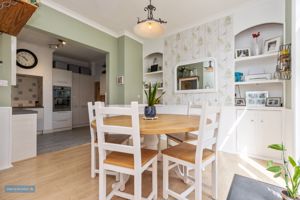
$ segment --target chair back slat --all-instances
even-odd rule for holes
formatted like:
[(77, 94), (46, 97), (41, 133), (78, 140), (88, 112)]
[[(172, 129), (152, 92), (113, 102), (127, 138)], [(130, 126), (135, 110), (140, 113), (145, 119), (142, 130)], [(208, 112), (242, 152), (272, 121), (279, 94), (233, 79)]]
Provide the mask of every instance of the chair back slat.
[(194, 104), (193, 104), (190, 102), (189, 102), (187, 110), (187, 115), (201, 115), (202, 107), (202, 105)]
[(118, 126), (106, 125), (102, 127), (102, 131), (110, 134), (119, 134), (128, 135), (132, 135), (133, 129), (132, 127)]
[[(141, 163), (141, 151), (140, 136), (139, 119), (138, 102), (131, 102), (131, 107), (127, 108), (121, 107), (105, 107), (102, 102), (95, 102), (96, 118), (96, 124), (98, 140), (99, 151), (101, 156), (100, 158), (100, 166), (103, 166), (104, 161), (106, 158), (106, 152), (118, 152), (130, 154), (133, 154), (134, 160), (134, 168), (141, 168), (142, 164)], [(118, 115), (127, 116), (131, 118), (131, 127), (119, 126), (110, 124), (109, 126), (104, 123), (104, 119), (107, 115), (109, 116), (114, 115)], [(132, 146), (124, 144), (115, 144), (105, 141), (105, 133), (114, 134), (123, 134), (128, 135), (132, 137)]]
[(216, 145), (217, 139), (218, 138), (213, 137), (211, 138), (207, 138), (209, 139), (204, 140), (203, 145), (203, 149), (207, 149), (211, 148), (215, 143)]
[(202, 107), (202, 112), (200, 120), (198, 138), (197, 144), (195, 162), (196, 160), (196, 166), (198, 163), (198, 167), (201, 163), (204, 149), (208, 148), (214, 150), (212, 151), (216, 152), (217, 148), (218, 135), (219, 129), (221, 110), (222, 109), (219, 107), (212, 107), (205, 103)]
[(99, 112), (100, 114), (105, 115), (124, 115), (129, 116), (133, 114), (135, 112), (131, 109), (133, 108), (121, 107), (102, 107), (101, 111), (100, 109)]
[(108, 151), (114, 151), (126, 153), (130, 154), (134, 154), (134, 148), (135, 147), (126, 145), (118, 144), (108, 143), (104, 143), (103, 146), (104, 149)]

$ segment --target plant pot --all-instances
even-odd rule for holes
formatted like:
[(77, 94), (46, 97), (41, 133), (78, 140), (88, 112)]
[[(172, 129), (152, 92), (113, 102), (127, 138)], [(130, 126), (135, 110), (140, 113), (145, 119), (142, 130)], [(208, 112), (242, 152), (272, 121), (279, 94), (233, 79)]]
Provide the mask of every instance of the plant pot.
[(294, 198), (289, 197), (287, 191), (285, 190), (284, 189), (281, 193), (282, 199), (285, 200), (300, 200), (300, 198), (298, 197), (294, 199)]
[(154, 106), (146, 106), (144, 109), (144, 113), (145, 117), (150, 118), (154, 118), (156, 115), (156, 107)]

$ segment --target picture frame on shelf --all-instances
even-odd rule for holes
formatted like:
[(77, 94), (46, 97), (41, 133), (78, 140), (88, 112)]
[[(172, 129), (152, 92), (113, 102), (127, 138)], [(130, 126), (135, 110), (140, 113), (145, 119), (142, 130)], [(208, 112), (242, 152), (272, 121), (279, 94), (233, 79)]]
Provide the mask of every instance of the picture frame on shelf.
[(270, 97), (266, 99), (266, 107), (281, 107), (282, 105), (281, 101), (281, 97)]
[(250, 48), (246, 48), (244, 49), (237, 49), (235, 50), (235, 54), (236, 58), (250, 57), (251, 56), (251, 52)]
[(266, 105), (266, 101), (268, 97), (269, 94), (268, 91), (250, 91), (246, 92), (246, 105), (250, 107), (265, 107)]
[(246, 106), (246, 99), (244, 98), (235, 98), (235, 106)]
[(278, 52), (280, 48), (281, 42), (281, 36), (273, 38), (266, 40), (265, 39), (264, 46), (264, 54), (268, 54)]

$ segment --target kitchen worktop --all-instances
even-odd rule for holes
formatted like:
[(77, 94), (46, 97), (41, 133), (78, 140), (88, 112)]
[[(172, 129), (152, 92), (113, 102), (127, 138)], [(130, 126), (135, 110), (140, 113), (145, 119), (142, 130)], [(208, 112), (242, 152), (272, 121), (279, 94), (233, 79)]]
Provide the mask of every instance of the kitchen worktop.
[(17, 115), (32, 114), (36, 114), (39, 112), (32, 110), (23, 109), (17, 108), (13, 108), (12, 113), (13, 115)]

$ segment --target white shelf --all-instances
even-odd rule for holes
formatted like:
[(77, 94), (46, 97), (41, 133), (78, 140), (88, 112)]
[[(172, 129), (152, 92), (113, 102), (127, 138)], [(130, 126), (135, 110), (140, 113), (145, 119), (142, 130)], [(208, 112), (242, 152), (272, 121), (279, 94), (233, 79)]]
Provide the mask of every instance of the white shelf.
[(241, 85), (253, 85), (264, 84), (268, 84), (281, 83), (281, 84), (285, 83), (285, 80), (259, 80), (257, 81), (238, 82), (235, 82), (235, 84), (236, 86)]
[(149, 75), (162, 74), (164, 72), (162, 71), (155, 71), (157, 72), (153, 72), (145, 73), (145, 75)]
[(244, 57), (240, 58), (236, 58), (235, 61), (237, 63), (245, 61), (253, 61), (261, 59), (274, 58), (276, 58), (278, 55), (277, 51), (276, 53), (266, 54), (264, 54), (256, 56)]
[(274, 111), (283, 111), (287, 109), (283, 107), (268, 107), (264, 106), (260, 107), (251, 107), (247, 106), (249, 107), (245, 106), (235, 106), (236, 110), (259, 110)]

